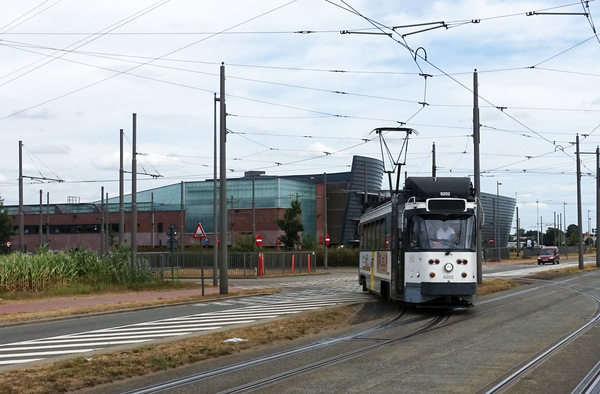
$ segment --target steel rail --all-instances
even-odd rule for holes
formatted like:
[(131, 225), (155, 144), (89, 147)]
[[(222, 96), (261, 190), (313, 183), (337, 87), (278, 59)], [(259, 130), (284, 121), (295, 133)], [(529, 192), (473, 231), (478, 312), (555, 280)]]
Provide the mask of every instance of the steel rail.
[(430, 330), (441, 323), (448, 316), (446, 314), (437, 316), (425, 326), (414, 332), (398, 338), (384, 340), (378, 343), (372, 345), (333, 356), (326, 359), (307, 364), (294, 369), (264, 378), (256, 381), (216, 393), (218, 394), (228, 394), (241, 393), (256, 390), (299, 375), (312, 371), (324, 368), (374, 351), (380, 348), (392, 345), (411, 337)]
[[(322, 341), (290, 350), (212, 370), (161, 383), (130, 391), (122, 394), (152, 394), (223, 375), (283, 358), (351, 340), (370, 339), (361, 337), (392, 327), (412, 323), (426, 318), (422, 317), (399, 322), (398, 320), (404, 316), (405, 310), (392, 318), (371, 328), (339, 338)], [(258, 389), (298, 375), (335, 364), (358, 356), (385, 346), (389, 346), (410, 337), (442, 327), (442, 320), (438, 314), (431, 322), (414, 332), (398, 338), (380, 341), (376, 344), (356, 350), (348, 352), (306, 365), (250, 383), (221, 392), (223, 393), (232, 393)], [(561, 282), (553, 282), (510, 294), (491, 298), (479, 303), (484, 304), (522, 294), (550, 286), (555, 286), (573, 280), (569, 279)], [(503, 305), (489, 310), (462, 317), (459, 322), (505, 309), (507, 305)], [(527, 302), (522, 299), (508, 304), (507, 306)], [(452, 311), (459, 311), (465, 308), (456, 308)]]
[(375, 326), (343, 337), (328, 340), (315, 343), (290, 350), (277, 353), (251, 360), (234, 364), (229, 366), (191, 375), (181, 378), (122, 393), (123, 394), (144, 394), (157, 393), (166, 390), (233, 372), (283, 358), (339, 343), (359, 338), (362, 336), (371, 334), (397, 324), (399, 322), (406, 324), (423, 319), (421, 318), (410, 319), (406, 321), (399, 321), (405, 316), (406, 310), (404, 309), (390, 319)]
[[(522, 366), (510, 375), (495, 385), (490, 389), (483, 392), (486, 394), (500, 393), (509, 388), (520, 379), (545, 361), (556, 352), (565, 346), (590, 329), (594, 325), (600, 321), (600, 311), (593, 318), (578, 329), (549, 348)], [(596, 301), (600, 306), (600, 297), (581, 291), (575, 290), (596, 300)]]

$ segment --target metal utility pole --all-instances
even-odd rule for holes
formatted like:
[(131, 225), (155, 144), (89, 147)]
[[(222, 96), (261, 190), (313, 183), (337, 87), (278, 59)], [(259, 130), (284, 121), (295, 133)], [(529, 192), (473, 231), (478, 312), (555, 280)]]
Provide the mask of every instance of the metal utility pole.
[(219, 100), (214, 92), (214, 169), (213, 192), (213, 286), (217, 286), (218, 282), (218, 243), (218, 217), (217, 190), (217, 119), (217, 103)]
[[(185, 211), (184, 207), (185, 201), (184, 202), (185, 190), (185, 185), (183, 181), (181, 181), (181, 208), (180, 212), (181, 220), (181, 228), (180, 232), (181, 240), (181, 252), (183, 253), (185, 249), (185, 231), (186, 233), (185, 224)], [(182, 257), (183, 259), (183, 254)]]
[(498, 235), (497, 233), (498, 239), (496, 240), (497, 244), (498, 258), (498, 262), (502, 261), (501, 260), (501, 244), (500, 240), (501, 236), (500, 231), (500, 223), (499, 225), (500, 219), (500, 214), (499, 209), (500, 205), (499, 190), (499, 186), (503, 184), (499, 182), (497, 182), (497, 197), (496, 201), (497, 205), (497, 219), (498, 225), (497, 223)]
[(105, 200), (106, 201), (105, 218), (105, 249), (106, 253), (109, 253), (109, 202), (108, 204), (109, 199), (109, 195), (107, 192)]
[[(499, 243), (498, 239), (498, 235), (497, 216), (496, 210), (497, 208), (496, 199), (492, 199), (493, 211), (494, 234), (494, 241), (497, 245)], [(501, 256), (498, 256), (498, 260), (499, 258)], [(494, 248), (490, 248), (491, 250)]]
[(557, 235), (556, 228), (556, 212), (554, 212), (554, 229), (553, 227), (554, 233), (554, 245), (557, 245), (556, 236)]
[(517, 243), (516, 247), (517, 257), (519, 257), (520, 251), (520, 239), (519, 212), (518, 205), (516, 208), (516, 243)]
[(123, 142), (124, 134), (123, 129), (120, 129), (120, 159), (119, 182), (119, 245), (122, 245), (124, 241), (124, 228), (125, 224), (124, 201), (124, 159)]
[(328, 246), (326, 243), (326, 238), (328, 233), (327, 220), (327, 175), (328, 174), (324, 173), (324, 192), (323, 190), (324, 196), (324, 236), (323, 240), (324, 252), (324, 269), (328, 270)]
[(365, 207), (368, 202), (368, 189), (367, 170), (367, 163), (365, 163), (364, 166), (364, 177), (365, 175), (364, 184), (364, 198), (363, 205), (364, 203)]
[(22, 253), (25, 253), (24, 234), (24, 211), (23, 182), (22, 159), (22, 141), (19, 141), (19, 249)]
[(436, 176), (436, 157), (435, 142), (433, 142), (432, 147), (432, 177), (435, 178)]
[(226, 182), (226, 117), (225, 94), (225, 67), (223, 62), (220, 67), (220, 221), (221, 237), (223, 241), (223, 246), (220, 250), (219, 262), (220, 264), (220, 294), (228, 294), (227, 250), (227, 240), (228, 236), (227, 231), (227, 205)]
[[(566, 202), (563, 202), (563, 218), (564, 224), (563, 229), (565, 233), (564, 244), (566, 248), (567, 246), (567, 234), (566, 215)], [(567, 255), (568, 257), (568, 253), (567, 251)]]
[(477, 70), (475, 69), (473, 76), (474, 106), (473, 109), (473, 133), (474, 155), (474, 185), (476, 196), (477, 211), (476, 224), (476, 241), (477, 275), (477, 283), (482, 285), (482, 242), (481, 225), (482, 221), (481, 216), (482, 212), (479, 208), (481, 207), (480, 172), (480, 154), (479, 150), (480, 140), (480, 126), (478, 102), (478, 81)]
[(100, 255), (104, 256), (105, 252), (105, 251), (104, 247), (105, 243), (104, 212), (104, 188), (102, 185), (101, 190), (101, 194), (100, 215)]
[(39, 231), (38, 244), (38, 248), (41, 248), (43, 244), (43, 192), (44, 191), (40, 190), (40, 198), (39, 211), (40, 209), (39, 216)]
[(582, 223), (581, 200), (581, 180), (580, 157), (579, 140), (579, 136), (577, 133), (576, 138), (576, 144), (577, 178), (577, 204), (578, 226), (578, 239), (579, 269), (583, 270), (584, 268), (583, 254), (582, 235)]
[(50, 227), (50, 217), (49, 196), (49, 192), (47, 192), (47, 213), (46, 232), (46, 238), (49, 243)]
[(600, 219), (600, 147), (597, 146), (596, 151), (596, 211), (596, 267), (600, 267), (600, 254), (598, 250), (598, 238)]
[[(540, 218), (539, 213), (539, 200), (536, 200), (536, 221)], [(540, 243), (540, 234), (537, 227), (537, 223), (536, 225), (537, 240), (537, 244), (539, 247)], [(541, 225), (541, 219), (540, 221), (540, 227)]]
[[(252, 234), (253, 240), (256, 240), (256, 226), (255, 205), (255, 180), (253, 176), (252, 183)], [(253, 242), (253, 245), (256, 246), (256, 242)]]
[(134, 112), (133, 117), (132, 140), (132, 185), (131, 208), (131, 266), (133, 270), (136, 259), (137, 251), (137, 159), (136, 138), (137, 132), (136, 119), (136, 115)]
[(151, 193), (151, 244), (152, 250), (155, 246), (155, 221), (154, 202), (153, 193)]
[(558, 215), (558, 222), (559, 238), (558, 246), (561, 246), (562, 244), (562, 237), (563, 239), (562, 232), (562, 215), (560, 212)]

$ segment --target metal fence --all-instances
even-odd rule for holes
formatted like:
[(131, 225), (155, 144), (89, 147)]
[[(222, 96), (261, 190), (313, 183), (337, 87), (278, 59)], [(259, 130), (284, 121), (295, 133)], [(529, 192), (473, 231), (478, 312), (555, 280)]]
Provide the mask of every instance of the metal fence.
[[(212, 253), (189, 253), (152, 252), (148, 253), (138, 253), (138, 258), (146, 260), (154, 274), (167, 278), (171, 277), (176, 278), (212, 278), (214, 258)], [(305, 252), (299, 251), (297, 252), (268, 252), (262, 253), (264, 264), (264, 276), (275, 276), (282, 274), (317, 272), (317, 259), (314, 251)], [(258, 276), (258, 253), (228, 253), (227, 273), (229, 278), (246, 278)]]

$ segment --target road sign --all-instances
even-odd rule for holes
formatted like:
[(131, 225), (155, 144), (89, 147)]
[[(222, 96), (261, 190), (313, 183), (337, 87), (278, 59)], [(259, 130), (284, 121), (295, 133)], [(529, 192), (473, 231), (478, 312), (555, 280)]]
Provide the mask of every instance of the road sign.
[(207, 236), (205, 239), (205, 245), (207, 245), (208, 247), (209, 243), (209, 239)]
[(325, 242), (328, 247), (330, 243), (330, 237), (328, 233), (325, 237)]
[(166, 245), (167, 249), (172, 250), (170, 251), (177, 249), (178, 247), (178, 243), (176, 239), (172, 238), (171, 238), (167, 240)]
[(172, 224), (168, 226), (166, 230), (166, 235), (171, 238), (176, 236), (178, 234), (178, 230), (176, 226)]
[(6, 247), (9, 248), (11, 247), (12, 243), (10, 241), (6, 241)]
[(494, 244), (494, 239), (492, 238), (490, 238), (489, 242), (490, 244)]
[(260, 234), (256, 236), (256, 245), (260, 247), (262, 245), (263, 241), (262, 237)]
[(193, 237), (194, 238), (206, 238), (206, 234), (203, 228), (202, 227), (201, 223), (198, 223), (194, 234)]

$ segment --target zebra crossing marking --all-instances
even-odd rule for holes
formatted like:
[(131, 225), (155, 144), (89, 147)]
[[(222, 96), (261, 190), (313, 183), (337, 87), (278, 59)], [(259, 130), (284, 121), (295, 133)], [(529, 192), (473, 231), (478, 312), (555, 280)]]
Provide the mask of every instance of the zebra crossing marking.
[[(288, 294), (243, 299), (242, 306), (221, 311), (199, 313), (183, 316), (83, 332), (29, 340), (0, 345), (0, 365), (24, 364), (42, 360), (55, 356), (80, 354), (119, 345), (147, 343), (161, 338), (176, 337), (202, 331), (214, 330), (229, 326), (255, 322), (261, 320), (279, 317), (351, 302), (363, 302), (369, 299), (368, 295), (355, 293), (339, 294), (339, 288), (336, 294), (324, 294), (309, 290)], [(230, 305), (241, 304), (236, 302)]]

